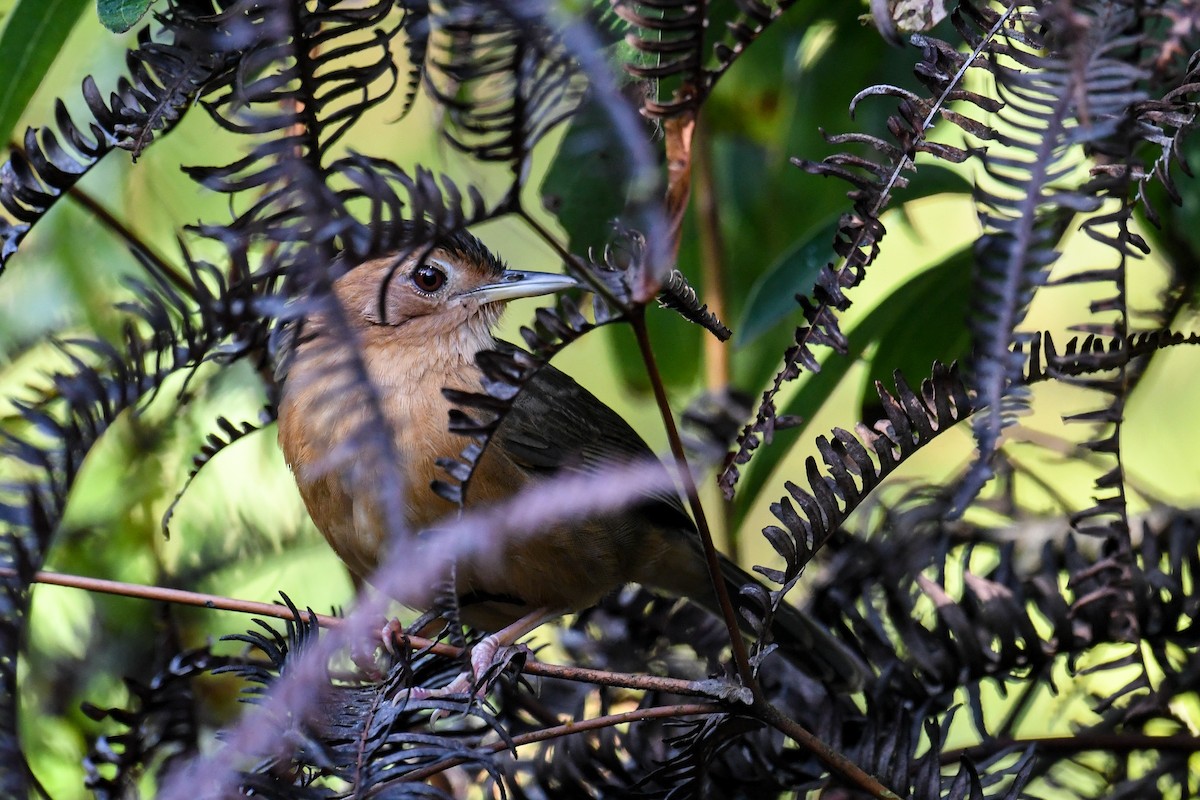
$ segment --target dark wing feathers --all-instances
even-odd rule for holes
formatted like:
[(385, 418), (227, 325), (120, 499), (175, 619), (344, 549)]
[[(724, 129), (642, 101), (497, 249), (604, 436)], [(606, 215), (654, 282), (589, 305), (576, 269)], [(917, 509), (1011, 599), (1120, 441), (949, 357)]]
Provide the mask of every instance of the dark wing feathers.
[[(622, 417), (560, 370), (547, 364), (526, 384), (493, 437), (493, 443), (526, 472), (547, 475), (563, 470), (592, 473), (624, 463), (655, 461), (655, 455), (637, 433)], [(671, 490), (645, 492), (646, 502), (637, 504), (638, 509), (663, 528), (693, 530), (694, 526), (677, 494)]]

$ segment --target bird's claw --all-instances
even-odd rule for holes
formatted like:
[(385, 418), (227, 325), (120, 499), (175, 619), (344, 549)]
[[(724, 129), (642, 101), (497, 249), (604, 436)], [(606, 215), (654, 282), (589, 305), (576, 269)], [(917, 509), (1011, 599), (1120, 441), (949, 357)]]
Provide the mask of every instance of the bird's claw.
[[(470, 669), (462, 671), (449, 684), (437, 688), (413, 687), (404, 693), (404, 698), (409, 701), (420, 701), (433, 699), (466, 698), (469, 703), (481, 702), (503, 670), (496, 666), (506, 666), (511, 660), (507, 655), (508, 651), (519, 652), (528, 652), (528, 648), (523, 645), (503, 645), (495, 636), (487, 636), (472, 648), (470, 655)], [(443, 707), (434, 710), (430, 718), (430, 724), (452, 713)]]
[(403, 641), (406, 632), (404, 627), (398, 619), (392, 618), (386, 622), (384, 626), (380, 631), (380, 644), (384, 652), (394, 661), (399, 657), (400, 653), (396, 643)]

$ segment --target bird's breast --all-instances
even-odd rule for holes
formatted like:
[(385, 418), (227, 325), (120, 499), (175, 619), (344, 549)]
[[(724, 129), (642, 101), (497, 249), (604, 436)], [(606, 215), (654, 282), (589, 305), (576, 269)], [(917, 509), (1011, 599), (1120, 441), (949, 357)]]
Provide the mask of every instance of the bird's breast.
[[(298, 352), (282, 391), (279, 418), (279, 441), (312, 519), (347, 566), (359, 577), (368, 578), (386, 555), (390, 529), (383, 511), (388, 492), (400, 491), (406, 529), (419, 532), (457, 511), (429, 487), (433, 480), (445, 477), (436, 460), (458, 457), (468, 440), (447, 431), (450, 403), (442, 394), (443, 387), (479, 392), (478, 370), (466, 361), (434, 363), (422, 348), (401, 351), (367, 342), (362, 352), (372, 386), (372, 396), (347, 367), (336, 362), (337, 348), (312, 348)], [(660, 540), (630, 515), (615, 515), (530, 531), (516, 531), (503, 542), (489, 541), (455, 557), (455, 577), (464, 621), (488, 629), (497, 629), (536, 608), (578, 610), (593, 604), (604, 594), (631, 578), (635, 564), (659, 561)], [(509, 442), (524, 452), (542, 446), (547, 435), (519, 428), (543, 423), (536, 418), (515, 422), (510, 418), (505, 433), (497, 435), (478, 461), (466, 491), (468, 506), (488, 506), (511, 498), (535, 478), (505, 446)], [(383, 436), (400, 463), (384, 462), (390, 449), (378, 445)], [(421, 546), (437, 546), (437, 533), (420, 537)], [(393, 477), (398, 476), (404, 486), (395, 487)]]
[(415, 369), (405, 354), (368, 346), (362, 352), (372, 386), (353, 380), (348, 366), (336, 364), (337, 353), (312, 346), (298, 353), (283, 388), (279, 411), (279, 443), (311, 517), (334, 549), (356, 575), (368, 577), (383, 556), (390, 526), (383, 510), (396, 500), (384, 493), (398, 491), (404, 516), (402, 523), (409, 531), (423, 528), (455, 511), (455, 506), (432, 491), (430, 483), (441, 476), (437, 459), (458, 456), (467, 440), (447, 430), (450, 405), (442, 394), (443, 386), (476, 391), (475, 369)]

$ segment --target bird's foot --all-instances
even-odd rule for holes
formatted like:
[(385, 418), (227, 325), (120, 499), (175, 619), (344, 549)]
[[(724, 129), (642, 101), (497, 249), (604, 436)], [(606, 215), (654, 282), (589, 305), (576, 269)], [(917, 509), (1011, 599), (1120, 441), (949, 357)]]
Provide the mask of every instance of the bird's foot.
[(507, 645), (499, 634), (492, 634), (483, 638), (472, 647), (470, 653), (470, 669), (462, 671), (447, 685), (437, 688), (413, 687), (409, 696), (414, 699), (423, 699), (468, 696), (473, 700), (482, 698), (511, 661), (508, 657), (497, 659), (503, 649), (519, 652), (517, 648)]
[[(403, 627), (399, 620), (393, 619), (385, 623), (380, 632), (378, 641), (371, 639), (353, 641), (350, 646), (350, 659), (367, 681), (378, 682), (384, 678), (390, 666), (395, 660), (398, 653), (395, 647), (395, 641), (403, 632)], [(379, 654), (381, 648), (383, 652), (382, 659)]]
[(393, 618), (385, 623), (379, 634), (382, 650), (393, 662), (401, 655), (396, 643), (404, 641), (406, 631), (399, 619)]
[(510, 645), (503, 642), (499, 636), (491, 635), (480, 641), (472, 649), (470, 659), (471, 669), (462, 671), (447, 685), (437, 688), (414, 687), (403, 695), (408, 700), (466, 700), (466, 707), (436, 707), (429, 718), (430, 725), (459, 712), (464, 713), (477, 702), (481, 703), (495, 683), (515, 660), (524, 658), (529, 652), (529, 647), (520, 644)]
[[(403, 694), (406, 699), (420, 700), (467, 696), (471, 702), (482, 699), (490, 689), (492, 685), (515, 660), (522, 658), (529, 650), (515, 644), (517, 640), (549, 619), (558, 616), (561, 612), (543, 608), (530, 613), (501, 630), (484, 637), (470, 649), (470, 671), (461, 672), (446, 686), (433, 689), (414, 687)], [(444, 712), (437, 710), (434, 715), (433, 721)]]

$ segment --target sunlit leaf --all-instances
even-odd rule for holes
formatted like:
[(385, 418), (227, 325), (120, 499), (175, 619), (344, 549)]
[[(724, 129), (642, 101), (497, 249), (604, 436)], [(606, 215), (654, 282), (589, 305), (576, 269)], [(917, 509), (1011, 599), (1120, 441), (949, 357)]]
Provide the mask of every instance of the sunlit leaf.
[(104, 26), (115, 33), (123, 33), (133, 27), (145, 14), (154, 0), (97, 0), (97, 11), (99, 19)]
[(968, 249), (953, 254), (935, 269), (937, 278), (915, 283), (913, 294), (902, 298), (908, 305), (898, 309), (897, 316), (885, 335), (879, 337), (879, 343), (871, 359), (869, 373), (859, 405), (864, 417), (874, 416), (870, 410), (877, 405), (878, 399), (874, 384), (877, 379), (890, 388), (894, 387), (894, 372), (898, 370), (911, 381), (917, 381), (929, 373), (932, 364), (936, 361), (948, 364), (963, 359), (970, 351), (970, 336), (964, 324), (969, 308), (971, 281), (971, 254)]
[(4, 65), (4, 78), (0, 83), (0, 141), (6, 144), (14, 138), (15, 127), (50, 66), (58, 55), (80, 14), (87, 4), (87, 0), (20, 0), (8, 16), (0, 37), (0, 64)]
[[(892, 337), (928, 321), (930, 302), (965, 303), (970, 280), (970, 250), (962, 250), (910, 279), (848, 332), (848, 350), (845, 355), (826, 359), (820, 372), (809, 377), (791, 400), (780, 411), (780, 415), (797, 415), (803, 420), (800, 425), (781, 434), (807, 442), (805, 434), (809, 421), (835, 391), (850, 369), (873, 343), (879, 342), (885, 359), (901, 362), (889, 368), (877, 355), (872, 361), (873, 368), (886, 369), (886, 384), (891, 385), (891, 370), (899, 366), (916, 380), (929, 373), (933, 358), (944, 357), (945, 353), (935, 353), (924, 366), (914, 365), (912, 361), (895, 355), (892, 346), (884, 344)], [(741, 480), (735, 502), (739, 521), (753, 505), (774, 470), (788, 453), (786, 446), (762, 448)], [(961, 328), (961, 315), (954, 321), (949, 312), (934, 325), (938, 331), (955, 323)], [(935, 343), (926, 340), (926, 355), (936, 350)], [(873, 394), (872, 383), (868, 383), (864, 400)], [(946, 352), (954, 351), (953, 343), (947, 343)]]

